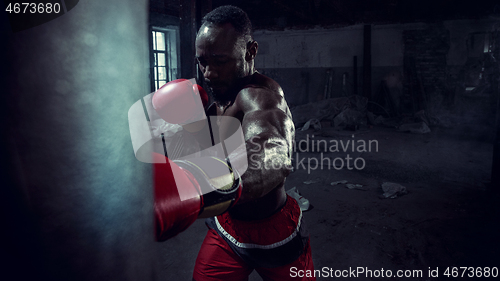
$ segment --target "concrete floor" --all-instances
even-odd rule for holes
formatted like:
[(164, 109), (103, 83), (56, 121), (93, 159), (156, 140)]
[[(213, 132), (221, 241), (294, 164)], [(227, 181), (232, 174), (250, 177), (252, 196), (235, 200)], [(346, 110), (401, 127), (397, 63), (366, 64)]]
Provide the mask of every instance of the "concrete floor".
[[(465, 135), (459, 136), (444, 129), (434, 129), (430, 134), (420, 135), (397, 132), (393, 129), (376, 127), (353, 132), (329, 130), (297, 132), (296, 142), (314, 135), (314, 140), (374, 140), (378, 141), (378, 152), (346, 152), (324, 153), (322, 157), (344, 157), (348, 154), (353, 158), (361, 157), (367, 162), (363, 170), (336, 169), (326, 166), (308, 172), (301, 166), (287, 178), (287, 189), (297, 187), (303, 196), (310, 200), (313, 208), (303, 214), (310, 232), (314, 265), (317, 270), (326, 267), (337, 270), (361, 267), (371, 270), (392, 270), (393, 275), (398, 270), (422, 270), (422, 276), (417, 278), (404, 278), (404, 280), (454, 280), (443, 275), (447, 267), (500, 267), (498, 232), (499, 209), (495, 206), (498, 196), (494, 196), (488, 186), (491, 170), (492, 144), (484, 139)], [(159, 245), (163, 258), (163, 280), (190, 280), (196, 256), (206, 232), (203, 221), (199, 220), (185, 232)], [(409, 193), (394, 199), (380, 199), (382, 182), (396, 182), (406, 187)], [(361, 184), (366, 190), (349, 189), (343, 184), (331, 186), (332, 181), (346, 180), (350, 183)], [(299, 153), (299, 162), (303, 157), (307, 168), (307, 158), (320, 158), (321, 154), (317, 152)], [(360, 275), (356, 278), (341, 278), (345, 280), (381, 280)], [(438, 277), (429, 276), (429, 269), (438, 269)], [(254, 271), (249, 280), (261, 280)], [(390, 280), (399, 280), (403, 278), (386, 278)], [(320, 276), (319, 280), (329, 280)], [(307, 185), (307, 181), (316, 182)]]

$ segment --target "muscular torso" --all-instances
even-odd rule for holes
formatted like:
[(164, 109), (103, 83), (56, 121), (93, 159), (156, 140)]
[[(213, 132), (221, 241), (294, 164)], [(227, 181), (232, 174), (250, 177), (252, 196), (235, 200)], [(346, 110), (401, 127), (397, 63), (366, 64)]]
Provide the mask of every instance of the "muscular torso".
[[(263, 196), (234, 206), (229, 211), (234, 218), (244, 220), (254, 220), (268, 217), (273, 214), (285, 204), (286, 200), (286, 196), (284, 184), (286, 179), (284, 177), (278, 184), (273, 187), (268, 193)], [(278, 99), (282, 101), (277, 104), (278, 108), (284, 112), (290, 121), (287, 126), (294, 126), (291, 122), (291, 115), (285, 100), (280, 86), (273, 80), (256, 72), (248, 78), (246, 85), (240, 90), (239, 95), (242, 91), (256, 89), (265, 89), (269, 95), (279, 95)], [(252, 103), (247, 101), (243, 101), (236, 96), (235, 101), (227, 106), (217, 106), (217, 116), (228, 116), (236, 118), (242, 123), (245, 115), (245, 108), (252, 105), (239, 103)], [(282, 134), (288, 134), (288, 138), (287, 145), (291, 148), (293, 136), (294, 128), (283, 128)], [(244, 188), (252, 188), (252, 186), (245, 186), (245, 181), (243, 181)], [(223, 124), (221, 124), (221, 132), (224, 132)], [(244, 139), (249, 140), (246, 134)], [(270, 184), (266, 182), (262, 184)], [(290, 131), (293, 134), (290, 136)]]

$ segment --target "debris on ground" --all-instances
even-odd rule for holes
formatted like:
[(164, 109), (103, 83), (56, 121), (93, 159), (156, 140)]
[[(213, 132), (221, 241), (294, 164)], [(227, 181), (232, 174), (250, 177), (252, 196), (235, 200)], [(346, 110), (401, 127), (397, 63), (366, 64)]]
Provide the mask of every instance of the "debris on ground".
[(377, 116), (371, 112), (367, 112), (367, 114), (368, 122), (372, 125), (379, 125), (383, 124), (383, 123), (385, 119), (382, 115), (379, 115)]
[(414, 118), (415, 122), (425, 122), (429, 127), (432, 126), (439, 125), (439, 119), (430, 115), (424, 110), (420, 110), (414, 114)]
[(309, 119), (304, 125), (301, 130), (304, 131), (308, 130), (311, 126), (316, 130), (316, 131), (321, 130), (322, 127), (320, 121), (317, 119)]
[(365, 113), (354, 109), (348, 108), (343, 111), (333, 118), (333, 126), (336, 128), (342, 127), (346, 127), (351, 128), (357, 126), (355, 125), (363, 124), (365, 117)]
[(345, 184), (349, 182), (346, 180), (343, 180), (339, 181), (331, 182), (331, 185)]
[(342, 180), (333, 182), (330, 183), (332, 186), (340, 184), (345, 184), (347, 189), (353, 189), (364, 190), (364, 191), (368, 190), (368, 188), (363, 186), (364, 185), (358, 184), (348, 183), (348, 181), (346, 180)]
[(382, 199), (389, 198), (393, 199), (408, 193), (406, 187), (396, 183), (387, 182), (383, 182), (385, 183), (382, 183), (382, 188), (384, 192), (381, 196)]
[(348, 189), (352, 189), (363, 190), (365, 191), (369, 189), (367, 187), (363, 187), (363, 185), (359, 184), (348, 184), (350, 183), (346, 184), (346, 186)]
[(291, 108), (294, 123), (297, 127), (301, 127), (305, 130), (311, 128), (311, 124), (306, 128), (305, 124), (313, 119), (317, 119), (319, 124), (322, 121), (330, 121), (332, 126), (339, 127), (346, 127), (351, 128), (356, 125), (366, 124), (367, 98), (357, 95), (352, 95), (348, 97), (331, 98), (312, 103), (301, 105)]
[(420, 110), (414, 114), (414, 118), (416, 122), (424, 122), (429, 126), (431, 125), (429, 117), (426, 113), (425, 110)]
[(310, 184), (312, 184), (317, 183), (321, 181), (318, 179), (313, 179), (315, 180), (309, 180), (302, 183), (309, 185)]
[(407, 132), (421, 134), (430, 133), (431, 131), (430, 129), (425, 122), (421, 121), (423, 122), (413, 123), (403, 124), (399, 126), (398, 130), (402, 132)]

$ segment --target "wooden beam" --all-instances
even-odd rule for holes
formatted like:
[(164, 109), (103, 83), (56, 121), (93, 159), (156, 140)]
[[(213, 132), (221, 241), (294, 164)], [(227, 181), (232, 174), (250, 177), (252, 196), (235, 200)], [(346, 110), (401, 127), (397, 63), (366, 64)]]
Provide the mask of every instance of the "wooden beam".
[(181, 74), (181, 78), (190, 79), (196, 77), (196, 72), (194, 59), (195, 55), (195, 51), (194, 46), (197, 29), (196, 22), (196, 0), (181, 0), (180, 5), (180, 40)]
[(357, 56), (353, 56), (353, 94), (356, 95), (358, 94), (358, 77), (357, 60)]
[(364, 28), (363, 38), (364, 38), (363, 62), (363, 96), (368, 97), (366, 98), (371, 99), (371, 43), (371, 25), (365, 25)]
[(500, 192), (500, 132), (500, 84), (497, 77), (500, 75), (500, 71), (498, 66), (495, 66), (495, 76), (492, 80), (491, 87), (494, 92), (494, 94), (497, 98), (496, 114), (496, 118), (495, 122), (496, 128), (494, 144), (493, 153), (492, 165), (491, 178), (491, 186), (497, 188), (496, 192)]
[[(212, 9), (212, 0), (196, 0), (196, 32), (200, 29), (201, 25), (202, 18), (208, 13), (213, 10)], [(194, 70), (196, 74), (197, 83), (202, 86), (205, 87), (204, 81), (203, 74), (195, 62), (195, 70)]]
[(494, 143), (493, 156), (492, 166), (491, 177), (491, 185), (496, 188), (500, 188), (500, 99), (499, 97), (497, 103), (496, 126), (496, 135)]

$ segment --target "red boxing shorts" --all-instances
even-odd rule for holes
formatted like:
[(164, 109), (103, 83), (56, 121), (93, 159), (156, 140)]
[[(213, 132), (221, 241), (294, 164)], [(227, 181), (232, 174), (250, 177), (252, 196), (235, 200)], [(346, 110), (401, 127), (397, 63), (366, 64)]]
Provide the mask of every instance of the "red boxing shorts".
[(291, 273), (301, 270), (314, 270), (311, 253), (309, 238), (304, 225), (300, 208), (294, 199), (288, 196), (284, 207), (270, 217), (261, 220), (249, 221), (235, 220), (227, 213), (206, 220), (209, 230), (198, 255), (193, 275), (193, 279), (197, 281), (212, 280), (247, 280), (250, 273), (255, 269), (264, 280), (315, 280), (315, 278), (305, 278), (291, 277)]

